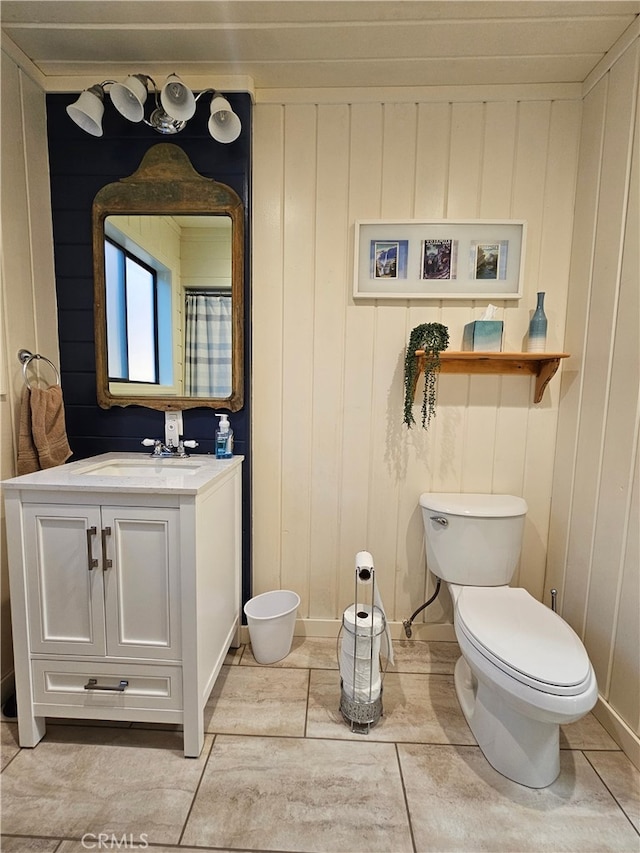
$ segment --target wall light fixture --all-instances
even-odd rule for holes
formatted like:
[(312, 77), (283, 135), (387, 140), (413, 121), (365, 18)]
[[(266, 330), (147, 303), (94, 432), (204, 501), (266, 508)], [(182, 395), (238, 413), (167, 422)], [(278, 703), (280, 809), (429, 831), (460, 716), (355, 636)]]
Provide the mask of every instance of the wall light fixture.
[[(108, 86), (111, 101), (118, 112), (131, 122), (143, 122), (161, 134), (175, 134), (184, 129), (189, 119), (195, 114), (197, 101), (203, 94), (212, 94), (208, 131), (215, 140), (222, 143), (229, 143), (237, 139), (241, 131), (241, 122), (227, 99), (213, 89), (206, 89), (195, 96), (176, 74), (170, 74), (160, 91), (152, 77), (144, 74), (132, 74), (121, 83), (109, 80), (94, 85), (81, 93), (77, 100), (66, 108), (68, 115), (85, 132), (98, 137), (103, 135), (102, 123), (105, 93)], [(154, 105), (149, 117), (145, 118), (145, 106), (149, 92), (149, 84), (153, 85)]]

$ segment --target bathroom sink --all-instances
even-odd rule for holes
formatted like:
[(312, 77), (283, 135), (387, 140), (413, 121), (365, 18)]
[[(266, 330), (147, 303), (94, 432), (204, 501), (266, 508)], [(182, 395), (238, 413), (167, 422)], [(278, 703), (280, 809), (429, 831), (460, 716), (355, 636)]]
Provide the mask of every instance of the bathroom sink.
[(116, 452), (102, 454), (27, 474), (3, 482), (3, 487), (10, 488), (13, 482), (20, 489), (91, 492), (131, 494), (146, 494), (197, 495), (210, 488), (220, 478), (225, 478), (244, 460), (240, 454), (228, 459), (218, 459), (213, 454), (203, 453), (188, 457), (153, 457), (143, 452)]
[(162, 458), (154, 459), (148, 458), (140, 461), (132, 460), (107, 461), (78, 472), (79, 474), (91, 476), (132, 477), (145, 477), (196, 474), (204, 463), (196, 459), (192, 460), (184, 459)]

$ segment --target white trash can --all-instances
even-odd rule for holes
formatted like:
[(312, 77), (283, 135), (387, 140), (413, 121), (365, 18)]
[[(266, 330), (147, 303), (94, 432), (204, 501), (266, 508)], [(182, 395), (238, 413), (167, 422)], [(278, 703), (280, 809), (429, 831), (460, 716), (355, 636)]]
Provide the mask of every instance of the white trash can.
[(293, 638), (297, 608), (301, 602), (298, 593), (287, 590), (277, 590), (264, 593), (250, 599), (244, 606), (244, 611), (247, 618), (252, 650), (255, 660), (261, 664), (270, 664), (281, 660), (289, 654)]

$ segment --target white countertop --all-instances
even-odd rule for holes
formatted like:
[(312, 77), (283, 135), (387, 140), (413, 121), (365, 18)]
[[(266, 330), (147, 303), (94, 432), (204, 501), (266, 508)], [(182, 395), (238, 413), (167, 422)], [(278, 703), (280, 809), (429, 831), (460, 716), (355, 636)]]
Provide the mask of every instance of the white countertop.
[[(197, 494), (216, 478), (242, 463), (244, 456), (234, 456), (230, 459), (216, 459), (214, 455), (197, 454), (184, 458), (153, 459), (148, 452), (127, 453), (111, 452), (2, 481), (2, 486), (8, 490), (52, 490), (82, 492), (106, 492), (160, 494)], [(124, 466), (135, 464), (135, 475), (109, 475), (91, 471), (105, 465), (116, 466), (119, 462)], [(149, 466), (149, 475), (140, 473), (140, 469)]]

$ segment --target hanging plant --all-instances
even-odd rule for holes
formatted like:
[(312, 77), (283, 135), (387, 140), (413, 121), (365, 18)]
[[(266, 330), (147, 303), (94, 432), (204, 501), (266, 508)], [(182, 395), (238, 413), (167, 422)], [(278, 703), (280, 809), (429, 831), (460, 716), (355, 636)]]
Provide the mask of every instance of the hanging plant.
[(415, 422), (412, 409), (416, 384), (419, 372), (418, 361), (415, 354), (416, 350), (424, 350), (424, 363), (425, 381), (422, 408), (422, 427), (427, 429), (435, 412), (437, 375), (440, 369), (440, 352), (446, 349), (449, 343), (449, 336), (447, 327), (439, 323), (427, 323), (416, 326), (411, 332), (405, 356), (404, 383), (405, 388), (404, 405), (404, 422), (410, 429)]

